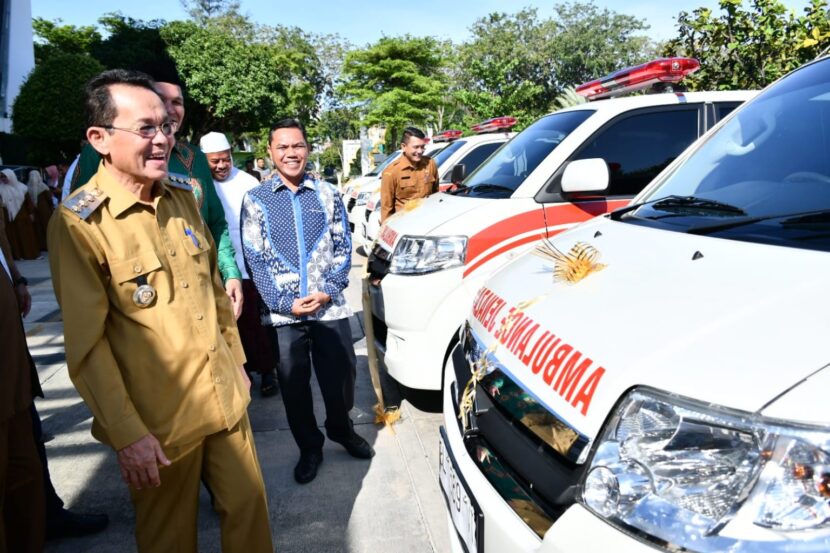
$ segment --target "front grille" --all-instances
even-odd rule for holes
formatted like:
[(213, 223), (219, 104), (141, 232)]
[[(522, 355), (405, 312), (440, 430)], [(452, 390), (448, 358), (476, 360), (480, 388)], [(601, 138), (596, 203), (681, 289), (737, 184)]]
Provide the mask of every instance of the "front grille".
[(356, 199), (350, 197), (346, 205), (346, 209), (348, 213), (351, 213), (356, 204)]
[[(496, 359), (490, 354), (489, 360), (494, 369), (481, 379), (476, 386), (474, 405), (468, 416), (468, 428), (464, 435), (465, 446), (483, 474), (515, 512), (541, 537), (558, 517), (574, 503), (576, 486), (582, 474), (583, 466), (576, 463), (576, 459), (588, 444), (588, 439), (571, 428), (548, 410), (500, 368)], [(473, 362), (486, 354), (467, 325), (463, 338), (464, 352), (459, 348), (454, 352), (453, 359), (457, 382), (453, 395), (457, 415), (463, 398), (464, 389), (472, 373)]]

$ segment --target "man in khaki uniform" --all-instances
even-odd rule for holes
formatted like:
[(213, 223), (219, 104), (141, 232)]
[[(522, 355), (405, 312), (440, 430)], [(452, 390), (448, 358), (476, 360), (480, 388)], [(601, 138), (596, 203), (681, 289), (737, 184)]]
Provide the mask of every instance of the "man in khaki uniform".
[(15, 267), (4, 229), (0, 224), (0, 350), (4, 358), (0, 364), (0, 553), (40, 553), (43, 549), (45, 533), (45, 501), (43, 476), (35, 440), (30, 412), (33, 396), (41, 391), (28, 352), (21, 315), (26, 316), (31, 306), (31, 297), (26, 288), (26, 281)]
[(93, 435), (116, 450), (123, 480), (129, 485), (136, 514), (136, 536), (140, 552), (195, 552), (198, 496), (201, 477), (211, 487), (221, 519), (223, 552), (273, 552), (264, 486), (247, 415), (250, 383), (242, 368), (245, 360), (230, 304), (217, 269), (216, 248), (195, 203), (188, 182), (167, 178), (167, 161), (175, 138), (163, 104), (146, 74), (115, 69), (98, 75), (87, 86), (88, 139), (104, 161), (92, 179), (70, 196), (56, 212), (49, 227), (50, 262), (55, 290), (63, 312), (67, 361), (71, 379), (94, 415)]
[(414, 199), (426, 197), (438, 191), (438, 176), (436, 164), (429, 156), (424, 155), (426, 140), (424, 133), (415, 127), (407, 127), (404, 131), (401, 147), (402, 155), (383, 171), (381, 190), (381, 223), (385, 222), (393, 214), (401, 210), (406, 203)]

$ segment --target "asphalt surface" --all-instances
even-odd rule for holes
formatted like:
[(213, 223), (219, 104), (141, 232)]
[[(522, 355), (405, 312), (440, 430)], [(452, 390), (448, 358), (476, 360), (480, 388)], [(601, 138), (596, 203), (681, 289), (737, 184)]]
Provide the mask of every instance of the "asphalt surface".
[[(275, 551), (288, 553), (317, 552), (370, 552), (421, 553), (450, 551), (443, 497), (437, 483), (438, 429), (441, 422), (439, 394), (402, 391), (384, 374), (384, 388), (388, 404), (401, 404), (402, 420), (391, 428), (374, 425), (372, 407), (376, 402), (370, 381), (362, 325), (360, 278), (365, 257), (355, 254), (347, 297), (356, 313), (352, 324), (358, 363), (355, 408), (352, 413), (356, 430), (372, 444), (378, 454), (369, 461), (351, 458), (339, 445), (327, 442), (324, 448), (324, 460), (316, 480), (304, 486), (293, 481), (293, 469), (299, 454), (288, 428), (281, 396), (261, 398), (258, 393), (258, 381), (253, 382), (253, 399), (249, 411), (267, 491)], [(19, 262), (20, 271), (29, 279), (34, 308), (24, 321), (30, 350), (35, 360), (46, 397), (37, 401), (47, 439), (46, 447), (53, 483), (68, 509), (80, 512), (104, 512), (110, 516), (110, 527), (97, 535), (48, 542), (47, 553), (136, 551), (133, 535), (134, 518), (127, 488), (121, 480), (114, 452), (90, 437), (91, 416), (68, 378), (63, 346), (63, 325), (51, 284), (47, 259)], [(218, 517), (213, 512), (205, 491), (200, 495), (199, 552), (221, 552)], [(321, 398), (315, 381), (315, 407), (319, 423), (325, 419)]]

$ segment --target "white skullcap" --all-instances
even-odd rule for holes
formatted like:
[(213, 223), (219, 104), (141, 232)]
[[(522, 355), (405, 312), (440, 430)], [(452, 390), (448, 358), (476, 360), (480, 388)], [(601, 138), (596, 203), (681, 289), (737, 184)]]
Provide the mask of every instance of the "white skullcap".
[(200, 149), (205, 153), (214, 153), (232, 149), (226, 137), (223, 133), (215, 132), (209, 132), (200, 139)]

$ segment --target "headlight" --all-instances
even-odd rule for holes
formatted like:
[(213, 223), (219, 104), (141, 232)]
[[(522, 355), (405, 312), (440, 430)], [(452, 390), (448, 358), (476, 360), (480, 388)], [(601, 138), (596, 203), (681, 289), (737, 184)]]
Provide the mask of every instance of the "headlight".
[(694, 402), (658, 392), (637, 389), (625, 397), (601, 434), (581, 487), (580, 501), (589, 509), (611, 523), (660, 543), (670, 550), (684, 549), (701, 552), (808, 552), (830, 550), (830, 434), (826, 429), (795, 425)]
[(356, 205), (363, 205), (367, 203), (372, 194), (371, 192), (360, 192), (357, 197), (356, 201)]
[(404, 236), (398, 243), (392, 257), (389, 272), (399, 274), (420, 274), (433, 272), (463, 265), (466, 257), (467, 236), (421, 237)]

